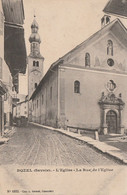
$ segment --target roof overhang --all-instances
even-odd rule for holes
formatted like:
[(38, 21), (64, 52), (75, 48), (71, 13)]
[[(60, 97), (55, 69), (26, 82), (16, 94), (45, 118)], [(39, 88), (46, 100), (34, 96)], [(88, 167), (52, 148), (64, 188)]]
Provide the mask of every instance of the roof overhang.
[(108, 14), (118, 15), (116, 16), (118, 16), (127, 18), (127, 1), (125, 0), (110, 0), (105, 7), (103, 11)]
[(14, 75), (20, 72), (23, 73), (25, 73), (26, 69), (26, 60), (27, 56), (26, 53), (26, 49), (24, 35), (24, 30), (23, 26), (25, 17), (24, 15), (24, 11), (23, 0), (2, 0), (2, 4), (4, 16), (5, 17), (4, 30), (4, 48), (5, 60), (10, 69), (12, 75)]
[(26, 71), (26, 49), (24, 35), (24, 30), (22, 26), (20, 25), (13, 24), (5, 22), (4, 29), (5, 27), (4, 34), (5, 32), (4, 39), (4, 44), (5, 56), (4, 56), (6, 63), (7, 63), (12, 74), (13, 75), (14, 75), (19, 72), (21, 73), (25, 73)]
[(123, 24), (122, 24), (120, 20), (117, 20), (115, 24), (116, 25), (113, 25), (110, 29), (110, 30), (114, 36), (118, 39), (125, 48), (127, 48), (127, 30)]
[(25, 16), (24, 15), (24, 11), (23, 0), (2, 0), (2, 5), (4, 13), (5, 19), (5, 21), (15, 24), (18, 24), (23, 25), (24, 23)]

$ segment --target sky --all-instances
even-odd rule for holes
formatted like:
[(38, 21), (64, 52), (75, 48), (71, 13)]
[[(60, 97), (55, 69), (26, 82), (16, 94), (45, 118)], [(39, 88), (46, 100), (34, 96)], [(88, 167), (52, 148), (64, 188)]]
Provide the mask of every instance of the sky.
[[(84, 41), (93, 34), (101, 28), (101, 19), (104, 15), (103, 10), (108, 1), (109, 0), (23, 0), (25, 15), (24, 27), (25, 31), (25, 38), (27, 53), (28, 56), (30, 52), (30, 44), (28, 39), (31, 33), (31, 29), (30, 27), (34, 17), (34, 13), (36, 16), (36, 20), (39, 25), (39, 30), (38, 32), (41, 38), (41, 42), (40, 49), (41, 53), (45, 59), (44, 62), (44, 75), (51, 64), (64, 55), (79, 44)], [(27, 76), (22, 76), (20, 80), (20, 93), (27, 93)], [(125, 19), (121, 19), (125, 25), (127, 23)], [(112, 19), (116, 18), (112, 16)]]

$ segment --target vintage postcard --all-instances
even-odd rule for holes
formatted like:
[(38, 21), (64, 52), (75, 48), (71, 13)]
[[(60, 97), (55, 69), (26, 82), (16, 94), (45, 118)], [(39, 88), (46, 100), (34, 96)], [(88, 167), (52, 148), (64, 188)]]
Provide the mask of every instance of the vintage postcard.
[(0, 0), (0, 195), (13, 195), (15, 194), (22, 195), (127, 195), (127, 123), (127, 0), (24, 0)]

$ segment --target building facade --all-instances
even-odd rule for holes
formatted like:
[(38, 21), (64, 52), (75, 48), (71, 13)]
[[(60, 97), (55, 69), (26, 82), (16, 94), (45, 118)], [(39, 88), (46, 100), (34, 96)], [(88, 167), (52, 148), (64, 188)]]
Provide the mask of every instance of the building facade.
[(67, 125), (76, 127), (93, 128), (97, 128), (105, 134), (110, 133), (124, 133), (124, 131), (127, 127), (127, 89), (126, 85), (127, 81), (127, 61), (126, 57), (127, 49), (127, 31), (119, 19), (117, 19), (111, 22), (109, 17), (105, 16), (102, 20), (102, 29), (97, 32), (88, 39), (79, 45), (57, 61), (53, 63), (31, 96), (32, 102), (32, 120), (35, 122), (52, 126), (66, 128)]
[(10, 1), (4, 0), (0, 0), (0, 136), (2, 136), (3, 135), (5, 126), (8, 128), (12, 123), (12, 99), (13, 94), (12, 90), (13, 86), (13, 81), (12, 77), (19, 72), (19, 67), (21, 68), (22, 66), (22, 71), (25, 71), (25, 68), (23, 68), (23, 64), (24, 62), (26, 67), (25, 59), (26, 61), (26, 59), (24, 43), (24, 30), (22, 26), (24, 18), (23, 4), (23, 0)]
[(27, 118), (28, 118), (28, 101), (23, 101), (25, 102), (21, 102), (17, 104), (17, 109), (16, 107), (17, 110), (16, 117), (20, 117), (23, 116)]
[(4, 16), (2, 6), (1, 0), (0, 2), (0, 45), (1, 49), (0, 56), (0, 136), (2, 136), (4, 127), (4, 113), (3, 111), (4, 107), (3, 109), (4, 103), (3, 105), (4, 101), (4, 94), (6, 93), (6, 89), (2, 81), (2, 70), (4, 58)]
[[(8, 89), (9, 95), (5, 96), (6, 101), (5, 110), (6, 111), (8, 112), (8, 116), (4, 115), (5, 117), (6, 126), (10, 126), (11, 125), (12, 113), (12, 105), (14, 106), (18, 99), (17, 100), (17, 95), (19, 92), (19, 73), (21, 73), (25, 74), (26, 70), (26, 50), (24, 36), (24, 30), (23, 26), (25, 17), (24, 13), (23, 0), (17, 0), (13, 1), (9, 0), (1, 0), (4, 16), (4, 59), (7, 65), (8, 70), (6, 69), (5, 72), (6, 76), (4, 78), (6, 79), (6, 84)], [(12, 78), (8, 77), (8, 71), (11, 75)], [(10, 120), (8, 123), (8, 118), (10, 118)], [(12, 90), (12, 86), (13, 88), (13, 93)], [(9, 84), (7, 84), (8, 81)]]
[(10, 126), (11, 121), (12, 107), (12, 76), (8, 66), (5, 61), (4, 58), (4, 24), (5, 16), (4, 18), (4, 13), (2, 7), (2, 3), (0, 0), (0, 46), (1, 50), (0, 55), (0, 130), (1, 134), (0, 134), (2, 137), (4, 130), (4, 126)]

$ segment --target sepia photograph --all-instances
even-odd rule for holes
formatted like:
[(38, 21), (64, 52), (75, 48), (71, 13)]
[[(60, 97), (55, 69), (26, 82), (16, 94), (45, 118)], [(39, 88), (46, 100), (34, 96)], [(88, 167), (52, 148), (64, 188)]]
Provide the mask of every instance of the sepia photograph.
[(27, 195), (94, 195), (127, 195), (127, 190), (126, 184), (127, 182), (127, 82), (127, 0), (27, 0), (0, 0), (0, 195), (16, 194)]

